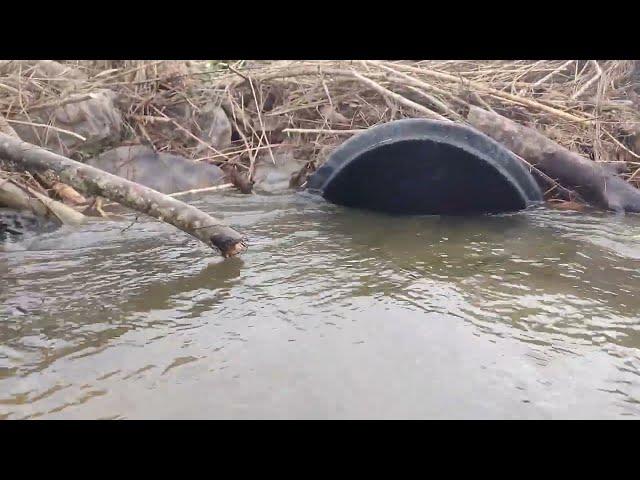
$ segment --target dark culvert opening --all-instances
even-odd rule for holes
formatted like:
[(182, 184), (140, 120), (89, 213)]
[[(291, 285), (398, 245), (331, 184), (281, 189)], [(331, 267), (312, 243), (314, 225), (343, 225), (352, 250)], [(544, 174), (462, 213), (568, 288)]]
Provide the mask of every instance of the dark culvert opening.
[(331, 202), (350, 207), (371, 209), (388, 213), (421, 214), (426, 212), (434, 214), (465, 214), (494, 213), (515, 211), (525, 208), (526, 204), (517, 191), (496, 169), (484, 162), (479, 161), (474, 155), (455, 146), (423, 140), (415, 140), (381, 146), (362, 155), (345, 166), (327, 187), (324, 193), (325, 198)]
[(339, 205), (394, 214), (419, 214), (460, 215), (501, 213), (518, 211), (542, 200), (542, 195), (532, 176), (517, 157), (500, 145), (482, 134), (464, 125), (412, 119), (393, 122), (375, 127), (352, 138), (336, 149), (324, 165), (309, 180), (307, 189), (320, 193), (326, 200)]

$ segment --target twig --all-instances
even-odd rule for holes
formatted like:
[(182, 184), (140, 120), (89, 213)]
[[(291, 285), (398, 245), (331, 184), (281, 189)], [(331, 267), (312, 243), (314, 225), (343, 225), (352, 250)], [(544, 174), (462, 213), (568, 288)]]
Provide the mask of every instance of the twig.
[(537, 87), (544, 83), (555, 75), (561, 71), (565, 69), (571, 64), (577, 60), (569, 60), (558, 67), (542, 78), (531, 85), (532, 89), (533, 88)]
[(626, 180), (630, 182), (630, 181), (634, 180), (636, 176), (640, 173), (640, 167), (633, 172), (633, 174)]
[(105, 78), (100, 79), (101, 82), (106, 82), (122, 76), (125, 76), (129, 74), (134, 73), (140, 70), (148, 68), (159, 64), (165, 61), (163, 60), (157, 60), (159, 61), (154, 61), (150, 63), (144, 63), (134, 68), (127, 70), (121, 71), (112, 76)]
[[(278, 144), (263, 145), (258, 147), (252, 147), (246, 143), (245, 144), (246, 148), (242, 150), (236, 150), (229, 152), (225, 152), (226, 155), (240, 155), (244, 153), (249, 153), (269, 148), (270, 147), (275, 148), (285, 146), (282, 143)], [(222, 156), (220, 155), (209, 155), (211, 156), (200, 157), (193, 160), (195, 162), (206, 160), (213, 160)]]
[(12, 93), (16, 93), (19, 94), (19, 90), (15, 88), (10, 86), (3, 83), (0, 83), (0, 88), (6, 89), (8, 91)]
[(576, 92), (570, 97), (573, 101), (578, 98), (595, 82), (599, 79), (603, 72), (597, 61), (592, 61), (596, 68), (597, 72), (592, 78), (588, 81)]
[(640, 155), (637, 154), (629, 149), (620, 142), (611, 134), (606, 130), (602, 129), (607, 136), (609, 136), (614, 143), (634, 157), (640, 159)]
[(241, 77), (245, 80), (249, 80), (249, 77), (246, 76), (233, 67), (234, 66), (229, 65), (228, 68), (231, 71)]
[(400, 83), (409, 83), (414, 86), (447, 96), (457, 103), (467, 105), (467, 102), (466, 102), (452, 94), (433, 85), (426, 82), (410, 76), (405, 73), (378, 62), (367, 62), (385, 70), (400, 78), (389, 77), (389, 81), (394, 81)]
[(438, 99), (421, 90), (417, 88), (412, 86), (408, 86), (409, 89), (422, 96), (434, 105), (436, 105), (442, 112), (446, 113), (460, 121), (464, 121), (464, 118), (459, 114), (450, 108), (445, 104)]
[[(353, 76), (351, 70), (328, 67), (320, 65), (310, 65), (308, 66), (294, 67), (288, 66), (279, 68), (272, 72), (256, 73), (251, 74), (253, 79), (263, 81), (279, 78), (292, 78), (302, 76), (331, 75), (345, 77), (349, 78)], [(223, 78), (216, 82), (217, 85), (233, 84), (237, 79), (234, 74), (234, 78)], [(374, 78), (384, 78), (383, 74), (371, 74), (370, 76)]]
[(478, 92), (471, 92), (472, 96), (485, 108), (490, 111), (494, 113), (496, 113), (494, 109), (482, 98)]
[[(248, 169), (247, 181), (251, 182), (254, 172), (257, 155), (255, 149), (251, 149), (245, 134), (243, 133), (242, 129), (240, 129), (236, 119), (236, 114), (235, 107), (236, 103), (227, 87), (227, 92), (234, 118), (233, 123), (242, 139), (245, 145), (248, 150), (250, 163)], [(251, 120), (247, 120), (247, 116), (242, 105), (238, 105), (239, 108), (238, 113), (241, 117), (245, 130), (248, 126), (252, 133), (252, 138), (254, 136), (258, 138), (258, 143), (257, 147), (258, 149), (262, 147), (262, 137), (258, 135), (254, 128), (253, 128)], [(254, 94), (254, 100), (256, 104), (256, 108), (258, 110), (257, 99)], [(240, 163), (239, 162), (238, 165), (244, 168), (248, 168)]]
[[(573, 115), (561, 110), (549, 106), (534, 100), (504, 92), (478, 82), (466, 80), (465, 82), (472, 88), (489, 92), (499, 97), (516, 102), (535, 109), (545, 111), (563, 119), (573, 122), (581, 122), (592, 119), (588, 118), (583, 118)], [(448, 74), (427, 69), (422, 69), (408, 65), (398, 64), (398, 66), (408, 71), (411, 71), (442, 80), (453, 82), (460, 82), (459, 78), (453, 75)]]
[[(274, 165), (276, 164), (274, 156), (269, 144), (266, 134), (264, 125), (261, 114), (262, 107), (259, 103), (256, 94), (254, 86), (252, 81), (249, 77), (249, 82), (252, 92), (254, 100), (256, 107), (258, 118), (262, 131), (260, 141), (264, 140), (269, 147), (268, 149), (269, 153)], [(249, 181), (251, 181), (253, 175), (253, 171), (255, 163), (255, 157), (254, 159), (254, 164), (250, 165), (249, 176)]]
[(171, 123), (179, 129), (184, 132), (189, 136), (215, 153), (222, 156), (228, 160), (232, 160), (228, 156), (222, 153), (216, 149), (208, 143), (204, 141), (192, 133), (177, 122), (175, 120), (171, 119), (157, 108), (153, 104), (151, 106), (157, 113), (170, 120), (170, 124)]
[[(175, 198), (189, 194), (196, 193), (203, 193), (215, 191), (224, 190), (233, 187), (233, 183), (227, 183), (221, 185), (190, 190), (178, 192), (170, 194), (167, 194), (167, 196)], [(116, 202), (105, 204), (101, 206), (104, 208), (109, 207), (122, 204)]]
[[(442, 111), (462, 121), (462, 117), (458, 113), (454, 111), (441, 101), (421, 90), (415, 87), (420, 87), (429, 90), (433, 90), (433, 86), (422, 81), (416, 79), (404, 73), (382, 64), (378, 63), (373, 63), (373, 65), (377, 66), (401, 78), (406, 82), (410, 83), (414, 86), (409, 86), (408, 88), (422, 96), (435, 105)], [(365, 65), (369, 63), (366, 61)]]
[(424, 114), (427, 118), (449, 122), (450, 120), (425, 107), (383, 87), (374, 81), (352, 70), (352, 75), (361, 82), (383, 95)]
[(196, 193), (202, 193), (222, 190), (227, 189), (233, 187), (233, 183), (228, 183), (217, 186), (208, 187), (173, 193), (167, 196), (173, 197), (177, 197), (189, 194)]
[(72, 136), (79, 139), (84, 142), (86, 138), (74, 132), (56, 127), (50, 125), (30, 122), (8, 119), (6, 119), (7, 122), (17, 124), (35, 127), (39, 127), (53, 130), (54, 131)]
[(321, 129), (315, 129), (293, 128), (282, 129), (282, 133), (292, 133), (315, 134), (319, 133), (330, 134), (337, 134), (339, 135), (344, 134), (349, 135), (361, 132), (367, 129), (355, 129), (343, 130)]
[(580, 201), (584, 202), (580, 195), (576, 192), (566, 188), (561, 185), (555, 180), (542, 171), (526, 160), (513, 152), (510, 152), (515, 156), (523, 162), (532, 173), (534, 173), (552, 185), (552, 188), (551, 188), (545, 192), (545, 196), (549, 193), (555, 189), (557, 189), (562, 192), (570, 199), (574, 198)]
[(52, 107), (57, 107), (64, 106), (70, 104), (77, 103), (94, 98), (91, 94), (85, 94), (87, 95), (76, 96), (68, 98), (64, 100), (59, 100), (52, 102), (41, 104), (37, 104), (29, 107), (30, 112), (31, 111), (49, 108)]
[(152, 123), (157, 123), (155, 122), (164, 123), (171, 123), (171, 119), (167, 117), (160, 117), (148, 115), (143, 115), (131, 114), (133, 115), (129, 115), (129, 118), (140, 121), (146, 121)]

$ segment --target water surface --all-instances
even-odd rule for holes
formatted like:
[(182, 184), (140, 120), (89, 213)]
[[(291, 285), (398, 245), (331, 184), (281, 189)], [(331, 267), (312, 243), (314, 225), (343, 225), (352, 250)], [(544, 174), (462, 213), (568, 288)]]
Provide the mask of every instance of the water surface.
[(4, 246), (0, 253), (0, 418), (521, 418), (633, 418), (640, 415), (640, 217), (605, 214), (581, 214), (540, 209), (511, 215), (469, 218), (393, 217), (345, 209), (294, 194), (246, 196), (227, 192), (192, 201), (210, 213), (224, 212), (223, 219), (250, 237), (250, 250), (239, 259), (222, 260), (185, 234), (155, 221), (128, 216), (125, 222), (95, 222), (78, 229), (66, 229)]

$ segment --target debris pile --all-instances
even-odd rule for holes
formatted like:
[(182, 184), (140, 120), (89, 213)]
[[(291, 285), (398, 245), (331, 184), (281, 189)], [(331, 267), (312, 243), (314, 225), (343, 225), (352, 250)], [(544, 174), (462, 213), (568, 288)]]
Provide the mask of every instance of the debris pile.
[[(264, 169), (282, 168), (288, 174), (290, 187), (304, 186), (308, 175), (321, 165), (331, 151), (351, 135), (375, 125), (407, 117), (419, 117), (466, 123), (473, 107), (491, 112), (533, 129), (573, 153), (597, 163), (636, 187), (640, 186), (640, 62), (608, 60), (545, 61), (201, 61), (0, 61), (0, 131), (78, 161), (100, 164), (103, 169), (119, 174), (123, 167), (121, 149), (134, 146), (146, 155), (164, 155), (167, 164), (174, 160), (182, 178), (169, 182), (149, 176), (170, 175), (171, 168), (138, 173), (134, 180), (144, 185), (171, 184), (164, 193), (205, 188), (201, 174), (184, 166), (186, 161), (217, 166), (210, 178), (211, 186), (222, 186), (249, 193), (269, 176)], [(54, 177), (46, 181), (35, 175), (25, 176), (24, 186), (57, 199), (77, 210), (86, 209), (92, 199), (66, 189)], [(578, 201), (580, 196), (550, 177), (545, 194), (547, 199)], [(110, 169), (103, 159), (114, 159)], [(21, 181), (13, 175), (11, 183)]]

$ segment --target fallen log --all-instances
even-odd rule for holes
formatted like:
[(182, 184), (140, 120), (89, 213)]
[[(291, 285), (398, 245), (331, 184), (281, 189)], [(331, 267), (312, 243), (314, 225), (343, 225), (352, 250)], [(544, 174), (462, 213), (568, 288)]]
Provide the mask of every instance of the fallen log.
[(104, 197), (134, 210), (148, 215), (170, 224), (200, 240), (211, 248), (218, 249), (224, 257), (237, 255), (246, 249), (246, 243), (241, 234), (200, 210), (194, 207), (144, 186), (70, 159), (4, 134), (0, 133), (0, 158), (16, 163), (26, 170), (43, 171), (51, 170), (59, 176), (62, 181), (89, 195)]
[(616, 211), (640, 212), (640, 191), (614, 173), (596, 163), (566, 149), (533, 129), (518, 124), (498, 114), (470, 105), (466, 122), (500, 143), (555, 180), (562, 186), (575, 190), (587, 201), (598, 207)]

